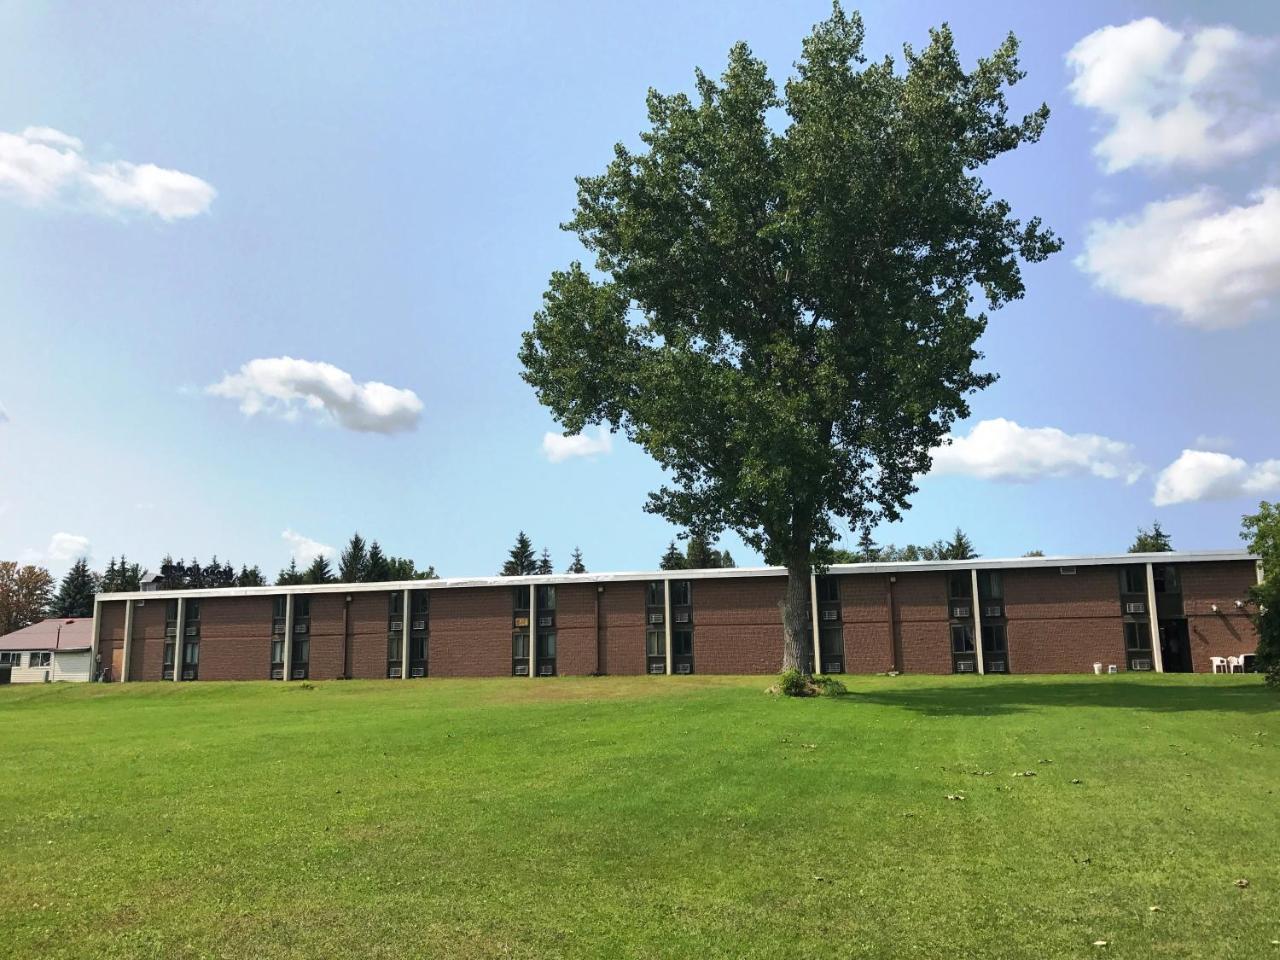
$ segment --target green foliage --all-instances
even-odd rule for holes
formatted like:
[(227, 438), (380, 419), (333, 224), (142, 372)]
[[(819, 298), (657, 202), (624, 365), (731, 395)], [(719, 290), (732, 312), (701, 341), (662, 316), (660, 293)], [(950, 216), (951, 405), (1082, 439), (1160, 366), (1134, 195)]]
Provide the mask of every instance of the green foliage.
[(1256, 652), (1256, 664), (1259, 671), (1266, 674), (1268, 683), (1274, 686), (1280, 686), (1280, 575), (1271, 572), (1263, 582), (1251, 589), (1251, 598), (1255, 605), (1253, 620), (1259, 636)]
[(335, 578), (328, 558), (323, 555), (317, 555), (309, 566), (302, 574), (302, 582), (306, 584), (321, 584), (334, 582)]
[(515, 543), (509, 552), (509, 557), (504, 563), (500, 571), (500, 576), (513, 576), (530, 575), (537, 572), (538, 564), (531, 540), (521, 529), (518, 533)]
[(779, 676), (777, 686), (778, 691), (783, 695), (791, 697), (809, 696), (810, 690), (808, 679), (800, 670), (793, 668), (787, 668)]
[(846, 695), (848, 690), (845, 684), (837, 678), (829, 675), (820, 675), (813, 677), (812, 683), (820, 696), (831, 697), (837, 697)]
[(1129, 549), (1128, 553), (1142, 553), (1169, 552), (1173, 550), (1170, 536), (1162, 529), (1157, 519), (1149, 530), (1139, 527), (1137, 535), (1134, 542)]
[(1280, 578), (1280, 502), (1273, 503), (1262, 501), (1256, 514), (1246, 515), (1242, 518), (1242, 531), (1241, 536), (1247, 543), (1249, 551), (1261, 558), (1265, 575), (1269, 578)]
[(263, 586), (267, 585), (266, 580), (259, 566), (255, 564), (254, 566), (250, 567), (243, 565), (236, 579), (236, 586), (243, 587), (248, 587)]
[(48, 570), (32, 565), (20, 566), (14, 561), (0, 561), (0, 636), (4, 635), (32, 624), (43, 618), (50, 604), (53, 580)]
[(1045, 555), (1044, 551), (1039, 549), (1033, 549), (1023, 554), (1023, 557), (1029, 558), (1044, 557)]
[(129, 563), (126, 556), (122, 554), (118, 562), (113, 555), (110, 559), (108, 565), (100, 579), (99, 588), (100, 592), (108, 593), (121, 592), (137, 592), (140, 588), (142, 578), (148, 574), (146, 570), (136, 563)]
[(587, 572), (583, 559), (581, 551), (576, 545), (572, 552), (570, 564), (566, 572), (573, 574), (581, 574)]
[(87, 617), (92, 615), (95, 595), (98, 591), (98, 577), (90, 570), (86, 558), (78, 558), (62, 579), (59, 589), (50, 606), (50, 615), (56, 617)]
[(544, 548), (535, 568), (535, 573), (542, 575), (549, 575), (555, 572), (553, 566), (548, 550)]
[(289, 566), (281, 570), (277, 576), (275, 583), (282, 586), (293, 585), (298, 585), (305, 582), (303, 572), (298, 569), (296, 558), (291, 558)]
[[(643, 151), (619, 144), (603, 174), (578, 178), (578, 206), (567, 226), (594, 256), (594, 276), (578, 262), (554, 274), (520, 352), (525, 377), (569, 434), (605, 422), (644, 448), (673, 478), (651, 495), (646, 508), (680, 526), (710, 534), (733, 528), (752, 547), (784, 564), (797, 581), (829, 557), (838, 519), (857, 526), (898, 517), (930, 463), (929, 452), (969, 410), (967, 396), (995, 379), (975, 369), (986, 315), (969, 311), (976, 291), (993, 310), (1024, 294), (1020, 263), (1042, 261), (1061, 246), (1036, 218), (1021, 224), (978, 177), (982, 167), (1021, 144), (1038, 141), (1049, 114), (1044, 105), (1022, 119), (1009, 117), (1004, 91), (1022, 78), (1013, 36), (967, 72), (947, 26), (931, 31), (928, 47), (905, 51), (903, 66), (864, 58), (862, 19), (836, 8), (804, 41), (802, 55), (782, 93), (746, 44), (734, 45), (719, 83), (699, 70), (695, 95), (650, 93)], [(803, 590), (786, 591), (787, 662), (796, 663), (804, 617)]]
[(390, 564), (388, 559), (377, 540), (370, 542), (364, 573), (364, 582), (385, 582), (392, 579)]
[(686, 560), (685, 556), (678, 548), (674, 540), (672, 540), (660, 561), (659, 566), (661, 570), (677, 570), (686, 569)]
[(364, 539), (357, 530), (352, 535), (347, 546), (342, 552), (339, 559), (338, 579), (342, 582), (349, 583), (364, 582), (368, 573), (369, 559), (368, 550)]

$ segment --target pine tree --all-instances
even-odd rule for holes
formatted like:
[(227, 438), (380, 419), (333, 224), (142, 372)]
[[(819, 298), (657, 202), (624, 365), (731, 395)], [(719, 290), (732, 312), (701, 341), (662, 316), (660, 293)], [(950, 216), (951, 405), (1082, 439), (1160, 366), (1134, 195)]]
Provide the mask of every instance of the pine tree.
[(684, 554), (678, 549), (674, 540), (673, 540), (662, 557), (659, 566), (661, 570), (678, 570), (686, 568), (686, 562)]
[(119, 592), (120, 573), (114, 556), (112, 556), (100, 580), (99, 585), (101, 591), (105, 593), (110, 593)]
[(82, 557), (76, 561), (64, 577), (51, 606), (51, 613), (56, 617), (87, 617), (92, 615), (95, 595), (98, 591), (99, 577), (89, 569), (86, 558)]
[(185, 567), (185, 586), (191, 589), (200, 589), (205, 587), (205, 578), (203, 569), (197, 559), (193, 558), (190, 564)]
[(298, 569), (296, 558), (291, 558), (289, 566), (281, 570), (276, 579), (276, 585), (296, 585), (304, 582), (303, 573)]
[(540, 575), (549, 575), (555, 573), (548, 549), (544, 548), (534, 571)]
[(347, 546), (340, 556), (338, 578), (342, 582), (349, 583), (362, 582), (365, 577), (369, 561), (365, 540), (358, 531), (353, 533)]
[(303, 574), (303, 582), (309, 584), (320, 584), (334, 582), (334, 575), (328, 558), (323, 555), (317, 555)]
[(364, 573), (363, 582), (386, 582), (392, 578), (389, 561), (377, 540), (373, 540), (369, 546), (366, 567)]
[(241, 571), (236, 578), (236, 586), (242, 587), (265, 586), (266, 582), (264, 577), (259, 567), (255, 565), (251, 568), (242, 565)]
[(979, 556), (975, 550), (972, 542), (961, 529), (957, 527), (951, 540), (945, 543), (940, 541), (934, 545), (935, 556), (928, 559), (951, 560), (963, 560), (974, 559)]
[(1135, 541), (1128, 552), (1133, 553), (1168, 552), (1173, 550), (1170, 536), (1162, 529), (1157, 519), (1149, 530), (1140, 527)]
[(523, 531), (519, 531), (515, 544), (509, 552), (509, 558), (504, 563), (500, 571), (500, 576), (513, 576), (528, 575), (537, 572), (538, 562), (535, 558), (531, 540)]
[(879, 551), (876, 545), (869, 527), (864, 527), (859, 539), (859, 547), (858, 554), (861, 562), (875, 562), (879, 557)]
[(735, 568), (736, 564), (729, 550), (725, 549), (719, 553), (719, 561), (718, 566), (722, 568)]
[(571, 558), (571, 562), (566, 572), (572, 574), (581, 574), (587, 572), (583, 560), (581, 549), (575, 546), (572, 552)]
[(711, 568), (716, 566), (714, 554), (710, 541), (707, 537), (690, 535), (685, 553), (685, 569), (702, 569)]

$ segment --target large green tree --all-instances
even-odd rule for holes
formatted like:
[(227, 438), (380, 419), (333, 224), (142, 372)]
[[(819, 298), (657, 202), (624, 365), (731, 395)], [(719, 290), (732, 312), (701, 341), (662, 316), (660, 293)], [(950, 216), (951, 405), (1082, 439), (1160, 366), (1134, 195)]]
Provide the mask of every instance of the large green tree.
[(536, 573), (538, 569), (538, 563), (531, 540), (523, 531), (519, 531), (515, 542), (509, 553), (508, 559), (504, 562), (500, 571), (500, 576), (513, 576), (530, 575)]
[(358, 531), (353, 533), (347, 546), (342, 552), (339, 559), (338, 579), (343, 582), (352, 583), (364, 581), (368, 572), (369, 560), (368, 552), (365, 540)]
[(972, 309), (975, 292), (993, 309), (1024, 295), (1021, 262), (1043, 260), (1061, 244), (1036, 218), (1021, 224), (977, 175), (988, 162), (1041, 136), (1049, 109), (1011, 119), (1004, 91), (1022, 77), (1013, 35), (969, 71), (961, 63), (948, 27), (933, 30), (924, 49), (905, 48), (903, 62), (865, 59), (861, 18), (836, 8), (814, 28), (782, 93), (744, 43), (733, 46), (720, 82), (698, 71), (695, 95), (650, 93), (641, 151), (619, 145), (603, 174), (579, 178), (577, 211), (566, 225), (596, 257), (594, 275), (577, 263), (554, 275), (520, 351), (525, 377), (570, 435), (604, 422), (645, 448), (668, 472), (672, 482), (650, 495), (647, 509), (700, 535), (729, 528), (790, 573), (783, 607), (785, 667), (802, 664), (808, 573), (826, 562), (840, 528), (897, 518), (954, 420), (968, 415), (967, 396), (995, 378), (974, 368), (987, 316)]
[(61, 580), (58, 591), (50, 604), (50, 614), (55, 617), (87, 617), (92, 615), (95, 596), (99, 586), (99, 577), (88, 567), (87, 558), (78, 558)]
[(1171, 538), (1162, 528), (1158, 520), (1155, 520), (1150, 529), (1139, 527), (1134, 543), (1130, 547), (1128, 552), (1135, 553), (1168, 552), (1173, 550)]
[(50, 602), (53, 580), (50, 574), (45, 568), (32, 565), (21, 565), (12, 561), (0, 561), (0, 637), (42, 619)]
[(1280, 504), (1261, 501), (1257, 514), (1245, 515), (1242, 519), (1242, 538), (1247, 541), (1249, 549), (1261, 559), (1264, 580), (1250, 591), (1254, 604), (1254, 621), (1260, 635), (1256, 653), (1258, 669), (1266, 673), (1268, 684), (1280, 687)]

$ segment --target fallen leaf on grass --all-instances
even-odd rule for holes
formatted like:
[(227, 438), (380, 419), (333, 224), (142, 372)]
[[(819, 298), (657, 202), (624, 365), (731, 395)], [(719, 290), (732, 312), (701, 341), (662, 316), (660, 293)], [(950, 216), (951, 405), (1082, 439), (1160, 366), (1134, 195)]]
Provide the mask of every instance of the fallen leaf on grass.
[(1235, 886), (1242, 889), (1249, 887), (1250, 883), (1248, 879), (1242, 879), (1235, 880)]

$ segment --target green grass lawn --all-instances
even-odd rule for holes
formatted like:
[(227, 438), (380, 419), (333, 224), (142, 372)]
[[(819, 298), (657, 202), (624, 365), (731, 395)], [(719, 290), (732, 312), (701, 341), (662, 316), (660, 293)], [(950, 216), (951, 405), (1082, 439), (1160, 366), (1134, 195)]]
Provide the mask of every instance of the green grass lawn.
[(787, 700), (764, 695), (767, 678), (630, 678), (273, 684), (0, 687), (0, 724), (7, 762), (0, 788), (0, 957), (942, 957), (1279, 957), (1280, 939), (1280, 696), (1248, 677), (851, 678), (848, 698)]

